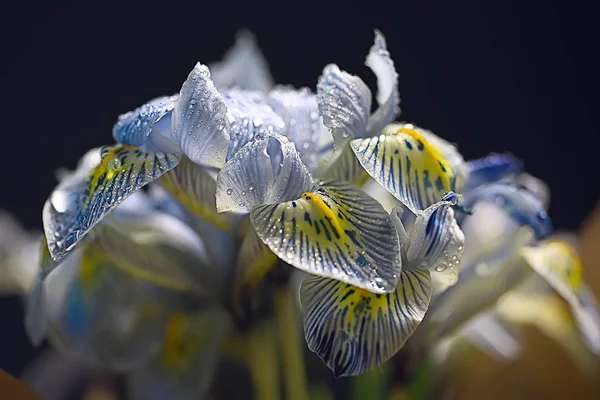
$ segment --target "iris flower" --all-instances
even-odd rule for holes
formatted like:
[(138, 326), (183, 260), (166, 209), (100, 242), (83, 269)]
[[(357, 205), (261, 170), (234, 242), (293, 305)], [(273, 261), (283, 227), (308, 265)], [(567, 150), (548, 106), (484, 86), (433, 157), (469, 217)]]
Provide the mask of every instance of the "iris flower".
[[(545, 213), (529, 213), (533, 203), (517, 189), (500, 181), (522, 182), (521, 163), (510, 155), (496, 154), (466, 163), (456, 146), (429, 131), (405, 122), (395, 122), (399, 115), (398, 73), (379, 31), (365, 61), (377, 78), (376, 109), (371, 113), (373, 95), (362, 79), (331, 64), (324, 67), (315, 90), (275, 85), (252, 37), (244, 33), (222, 62), (208, 66), (197, 63), (176, 95), (159, 97), (119, 117), (112, 131), (115, 144), (92, 150), (83, 157), (75, 171), (61, 171), (59, 183), (43, 206), (43, 247), (25, 286), (27, 331), (36, 344), (49, 334), (56, 345), (112, 370), (133, 371), (131, 379), (134, 397), (168, 396), (193, 399), (206, 391), (212, 376), (208, 371), (230, 342), (246, 335), (245, 327), (251, 325), (251, 350), (264, 349), (251, 359), (269, 358), (269, 331), (261, 331), (261, 323), (280, 305), (279, 288), (291, 286), (290, 274), (302, 275), (299, 293), (306, 344), (339, 376), (360, 375), (392, 359), (435, 306), (431, 321), (443, 333), (473, 314), (468, 307), (462, 307), (458, 317), (436, 319), (452, 301), (452, 288), (463, 274), (467, 283), (476, 267), (464, 266), (463, 254), (469, 242), (469, 210), (484, 200), (499, 202), (517, 227), (530, 226), (537, 237), (544, 237), (550, 229)], [(516, 234), (482, 255), (497, 254), (524, 245)], [(251, 365), (251, 374), (262, 374), (261, 365)], [(280, 315), (290, 315), (292, 327), (294, 309), (285, 309)]]

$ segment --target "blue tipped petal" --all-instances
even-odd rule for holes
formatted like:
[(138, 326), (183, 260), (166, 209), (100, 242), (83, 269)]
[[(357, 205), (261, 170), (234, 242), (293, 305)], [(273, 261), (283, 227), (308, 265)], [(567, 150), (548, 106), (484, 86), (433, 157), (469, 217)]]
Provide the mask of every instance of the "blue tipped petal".
[[(170, 123), (171, 119), (171, 113), (179, 96), (175, 95), (174, 96), (157, 98), (152, 100), (131, 112), (120, 115), (117, 122), (113, 127), (113, 137), (117, 143), (138, 147), (146, 151), (157, 151), (168, 152), (177, 149), (177, 143), (172, 140)], [(150, 143), (154, 138), (150, 138), (151, 135), (156, 136), (162, 136), (164, 141), (170, 141), (170, 145), (168, 149), (153, 148)]]
[(521, 172), (523, 165), (522, 161), (509, 154), (493, 154), (486, 157), (466, 162), (466, 168), (468, 175), (468, 181), (464, 191), (472, 190), (484, 184), (492, 183)]
[(513, 185), (497, 183), (493, 183), (480, 186), (464, 196), (464, 206), (472, 210), (477, 203), (482, 201), (494, 203), (504, 211), (508, 216), (521, 225), (529, 226), (533, 231), (538, 239), (542, 239), (552, 232), (552, 225), (544, 207), (537, 197), (532, 194), (527, 190)]

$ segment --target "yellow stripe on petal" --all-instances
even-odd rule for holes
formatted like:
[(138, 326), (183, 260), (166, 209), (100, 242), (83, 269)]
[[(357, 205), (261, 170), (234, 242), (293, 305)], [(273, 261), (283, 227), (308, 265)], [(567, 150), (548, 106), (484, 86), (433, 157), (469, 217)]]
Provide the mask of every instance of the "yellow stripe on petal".
[(44, 206), (43, 215), (44, 230), (50, 253), (55, 261), (62, 258), (101, 220), (119, 204), (136, 191), (159, 177), (177, 165), (180, 159), (177, 154), (145, 153), (133, 147), (120, 145), (118, 146), (106, 146), (101, 150), (101, 162), (90, 171), (79, 171), (60, 183)]
[(259, 239), (251, 225), (248, 232), (244, 238), (241, 245), (237, 262), (236, 274), (234, 286), (235, 296), (237, 297), (241, 295), (240, 290), (247, 290), (252, 293), (263, 278), (276, 264), (278, 257)]
[(343, 182), (325, 183), (313, 192), (306, 192), (299, 199), (278, 204), (255, 206), (250, 213), (251, 222), (258, 236), (277, 256), (293, 266), (309, 273), (332, 278), (378, 293), (393, 292), (401, 269), (398, 237), (390, 217), (380, 204), (356, 187)]
[(368, 173), (413, 212), (423, 210), (441, 199), (444, 194), (450, 191), (457, 191), (456, 178), (457, 174), (451, 162), (443, 155), (442, 150), (433, 145), (416, 129), (411, 125), (392, 125), (385, 129), (383, 134), (375, 137), (364, 139), (354, 139), (350, 144), (359, 161)]
[(217, 185), (216, 180), (212, 177), (201, 167), (195, 164), (187, 158), (183, 158), (177, 167), (160, 177), (158, 181), (168, 192), (184, 206), (196, 214), (222, 230), (227, 230), (229, 225), (226, 217), (222, 214), (217, 213), (215, 197)]
[(430, 273), (426, 270), (402, 271), (396, 291), (388, 294), (375, 294), (336, 280), (311, 275), (306, 278), (301, 287), (301, 300), (304, 316), (304, 326), (306, 338), (309, 349), (317, 354), (333, 371), (336, 376), (346, 376), (362, 374), (386, 362), (400, 349), (422, 321), (429, 306), (432, 293)]

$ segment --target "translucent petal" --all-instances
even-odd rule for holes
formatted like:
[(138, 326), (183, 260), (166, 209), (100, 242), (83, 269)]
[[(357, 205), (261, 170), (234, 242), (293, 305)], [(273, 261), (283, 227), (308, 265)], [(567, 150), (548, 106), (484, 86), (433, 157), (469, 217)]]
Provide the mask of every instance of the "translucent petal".
[(230, 136), (231, 140), (229, 146), (227, 156), (227, 162), (244, 146), (258, 136), (274, 132), (283, 132), (285, 129), (285, 124), (282, 118), (267, 104), (267, 100), (265, 94), (256, 91), (252, 92), (244, 91), (234, 88), (223, 93), (223, 98), (228, 110), (227, 116), (230, 123)]
[(471, 191), (465, 196), (463, 205), (470, 209), (474, 209), (475, 204), (479, 202), (490, 202), (494, 203), (501, 208), (508, 216), (519, 224), (530, 227), (536, 235), (537, 239), (541, 239), (551, 233), (552, 229), (552, 224), (541, 202), (530, 192), (515, 185), (510, 185), (499, 183), (493, 183), (481, 186)]
[(380, 133), (386, 125), (395, 120), (400, 111), (399, 107), (400, 99), (398, 87), (398, 73), (387, 49), (386, 42), (384, 37), (381, 32), (375, 29), (375, 43), (371, 48), (366, 59), (366, 65), (374, 72), (377, 77), (377, 84), (378, 88), (376, 97), (379, 107), (371, 116), (368, 121), (367, 130), (368, 134), (372, 136)]
[[(408, 233), (409, 243), (406, 247), (405, 259), (403, 259), (403, 269), (427, 269), (431, 270), (435, 285), (436, 292), (443, 290), (457, 282), (460, 264), (463, 252), (465, 238), (454, 217), (454, 211), (451, 207), (457, 204), (458, 198), (454, 193), (449, 193), (439, 202), (429, 207), (425, 211), (417, 213), (412, 229)], [(392, 212), (392, 215), (397, 215), (397, 212)]]
[(398, 238), (389, 216), (380, 204), (355, 187), (343, 182), (327, 182), (312, 192), (306, 192), (296, 200), (270, 205), (257, 206), (252, 209), (250, 216), (252, 224), (258, 236), (278, 257), (297, 268), (316, 275), (333, 278), (376, 293), (386, 293), (394, 290), (401, 268)]
[(243, 30), (236, 33), (236, 40), (234, 46), (228, 50), (224, 57), (223, 61), (211, 64), (209, 66), (215, 86), (220, 90), (225, 88), (236, 87), (245, 90), (254, 90), (266, 92), (273, 87), (274, 83), (267, 63), (257, 44), (254, 35), (249, 31)]
[(258, 137), (247, 145), (234, 156), (219, 173), (217, 179), (217, 191), (216, 196), (217, 210), (221, 212), (225, 211), (242, 213), (250, 211), (253, 206), (263, 204), (269, 204), (296, 199), (304, 192), (310, 190), (313, 185), (312, 177), (296, 151), (294, 144), (284, 137), (276, 134), (269, 134)]
[(531, 268), (545, 279), (571, 306), (574, 316), (587, 344), (595, 353), (600, 354), (600, 315), (597, 302), (588, 286), (583, 282), (583, 270), (581, 261), (574, 249), (564, 242), (551, 240), (538, 247), (527, 247), (522, 249), (521, 253)]
[(521, 172), (523, 165), (522, 161), (507, 153), (500, 154), (492, 154), (485, 157), (474, 160), (468, 161), (465, 167), (468, 172), (468, 182), (465, 188), (465, 192), (476, 188), (483, 184), (496, 182), (504, 178), (512, 176)]
[(213, 224), (220, 229), (225, 230), (229, 229), (229, 222), (226, 216), (217, 212), (215, 196), (217, 186), (215, 178), (203, 168), (195, 164), (190, 160), (184, 157), (177, 167), (163, 175), (158, 181), (168, 192), (184, 206), (207, 221)]
[(81, 170), (59, 184), (44, 205), (43, 214), (44, 230), (52, 257), (57, 260), (64, 256), (104, 217), (131, 194), (176, 166), (180, 159), (178, 155), (158, 153), (144, 153), (133, 147), (118, 145), (118, 146), (104, 146), (101, 156), (102, 160), (92, 171)]
[(367, 125), (370, 113), (371, 103), (371, 92), (364, 82), (358, 77), (341, 70), (334, 64), (330, 64), (325, 67), (317, 85), (317, 96), (318, 108), (323, 120), (324, 125), (331, 130), (336, 144), (342, 145), (347, 141), (355, 137), (363, 137), (366, 133)]
[[(146, 146), (155, 126), (161, 119), (165, 118), (170, 121), (172, 111), (177, 100), (178, 95), (160, 97), (152, 100), (133, 111), (120, 115), (117, 122), (113, 127), (113, 137), (117, 143), (137, 147), (145, 151), (166, 151), (157, 149), (148, 149)], [(170, 129), (163, 135), (170, 136)]]
[(424, 270), (402, 271), (396, 290), (392, 293), (380, 295), (331, 279), (309, 275), (301, 286), (301, 300), (304, 317), (304, 326), (306, 339), (309, 349), (317, 354), (333, 371), (336, 377), (362, 374), (386, 362), (401, 348), (423, 319), (428, 308), (432, 292), (429, 272)]
[(234, 285), (235, 296), (240, 300), (246, 293), (253, 294), (258, 285), (263, 278), (276, 264), (278, 257), (259, 239), (251, 225), (242, 242), (237, 261), (236, 273)]
[(468, 340), (480, 350), (493, 357), (500, 360), (513, 360), (518, 357), (522, 350), (521, 339), (515, 331), (494, 311), (490, 311), (479, 314), (467, 323), (459, 334)]
[[(109, 255), (119, 268), (133, 276), (170, 290), (190, 293), (207, 296), (215, 295), (215, 285), (219, 281), (210, 275), (205, 250), (196, 246), (183, 237), (194, 233), (184, 231), (180, 235), (173, 229), (161, 229), (155, 224), (154, 228), (158, 232), (151, 232), (149, 224), (144, 225), (130, 221), (119, 221), (98, 226), (98, 240), (102, 247)], [(162, 215), (160, 219), (154, 216), (156, 222), (161, 221), (165, 224), (174, 224), (170, 227), (184, 227), (184, 223), (179, 223), (172, 217)]]
[[(147, 361), (156, 350), (165, 321), (167, 306), (170, 302), (165, 292), (157, 292), (153, 287), (122, 272), (112, 261), (96, 242), (90, 242), (85, 246), (77, 250), (49, 273), (42, 283), (39, 295), (41, 308), (28, 308), (28, 318), (34, 318), (44, 322), (43, 328), (50, 326), (50, 338), (54, 345), (95, 365), (121, 370), (126, 370)], [(45, 332), (33, 332), (34, 336), (38, 335)]]
[(324, 156), (323, 152), (330, 142), (326, 140), (332, 138), (328, 130), (323, 124), (318, 111), (316, 95), (312, 93), (306, 88), (297, 90), (292, 87), (277, 86), (269, 92), (268, 99), (268, 103), (277, 114), (281, 116), (285, 124), (285, 130), (280, 132), (293, 142), (303, 161), (310, 170), (314, 171)]
[(210, 308), (194, 314), (185, 314), (177, 313), (172, 316), (167, 324), (165, 337), (160, 352), (149, 365), (145, 366), (132, 374), (128, 384), (128, 398), (144, 400), (157, 400), (168, 399), (195, 400), (203, 398), (210, 387), (215, 370), (218, 365), (220, 344), (231, 328), (231, 322), (224, 311), (214, 308)]
[(457, 191), (457, 174), (451, 163), (438, 148), (431, 144), (419, 131), (412, 129), (412, 125), (390, 125), (385, 134), (366, 139), (354, 139), (350, 144), (359, 161), (372, 178), (381, 184), (412, 211), (417, 212), (423, 210), (441, 199), (443, 195), (450, 191)]
[(195, 163), (201, 165), (220, 168), (224, 165), (229, 143), (229, 125), (227, 117), (227, 108), (221, 96), (214, 86), (208, 68), (198, 62), (181, 88), (180, 95), (173, 110), (172, 121), (172, 126), (174, 137), (179, 143), (181, 151), (191, 160)]
[(545, 182), (527, 173), (521, 173), (512, 179), (507, 181), (512, 182), (533, 194), (541, 203), (544, 209), (548, 210), (550, 203), (550, 190), (549, 185)]
[(345, 181), (360, 187), (364, 185), (368, 180), (369, 176), (358, 160), (350, 146), (345, 145), (341, 148), (335, 150), (335, 154), (331, 157), (337, 157), (328, 167), (325, 173), (317, 175), (317, 177), (326, 180), (330, 180)]

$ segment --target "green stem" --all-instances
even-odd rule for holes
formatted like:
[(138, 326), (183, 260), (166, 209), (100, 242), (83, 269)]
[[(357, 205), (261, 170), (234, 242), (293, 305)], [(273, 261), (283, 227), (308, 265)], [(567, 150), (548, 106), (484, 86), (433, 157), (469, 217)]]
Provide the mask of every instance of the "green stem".
[(382, 369), (378, 369), (362, 375), (352, 378), (352, 398), (356, 400), (370, 399), (377, 400), (383, 400), (387, 399), (387, 373)]
[(288, 287), (277, 289), (275, 301), (276, 315), (279, 336), (280, 350), (283, 359), (282, 363), (285, 387), (286, 400), (309, 400), (304, 359), (304, 341), (302, 337), (298, 320), (298, 307), (292, 292)]
[(275, 341), (274, 324), (270, 321), (268, 322), (259, 324), (251, 329), (248, 335), (248, 363), (256, 394), (256, 400), (275, 400), (279, 399), (280, 395), (278, 362)]

